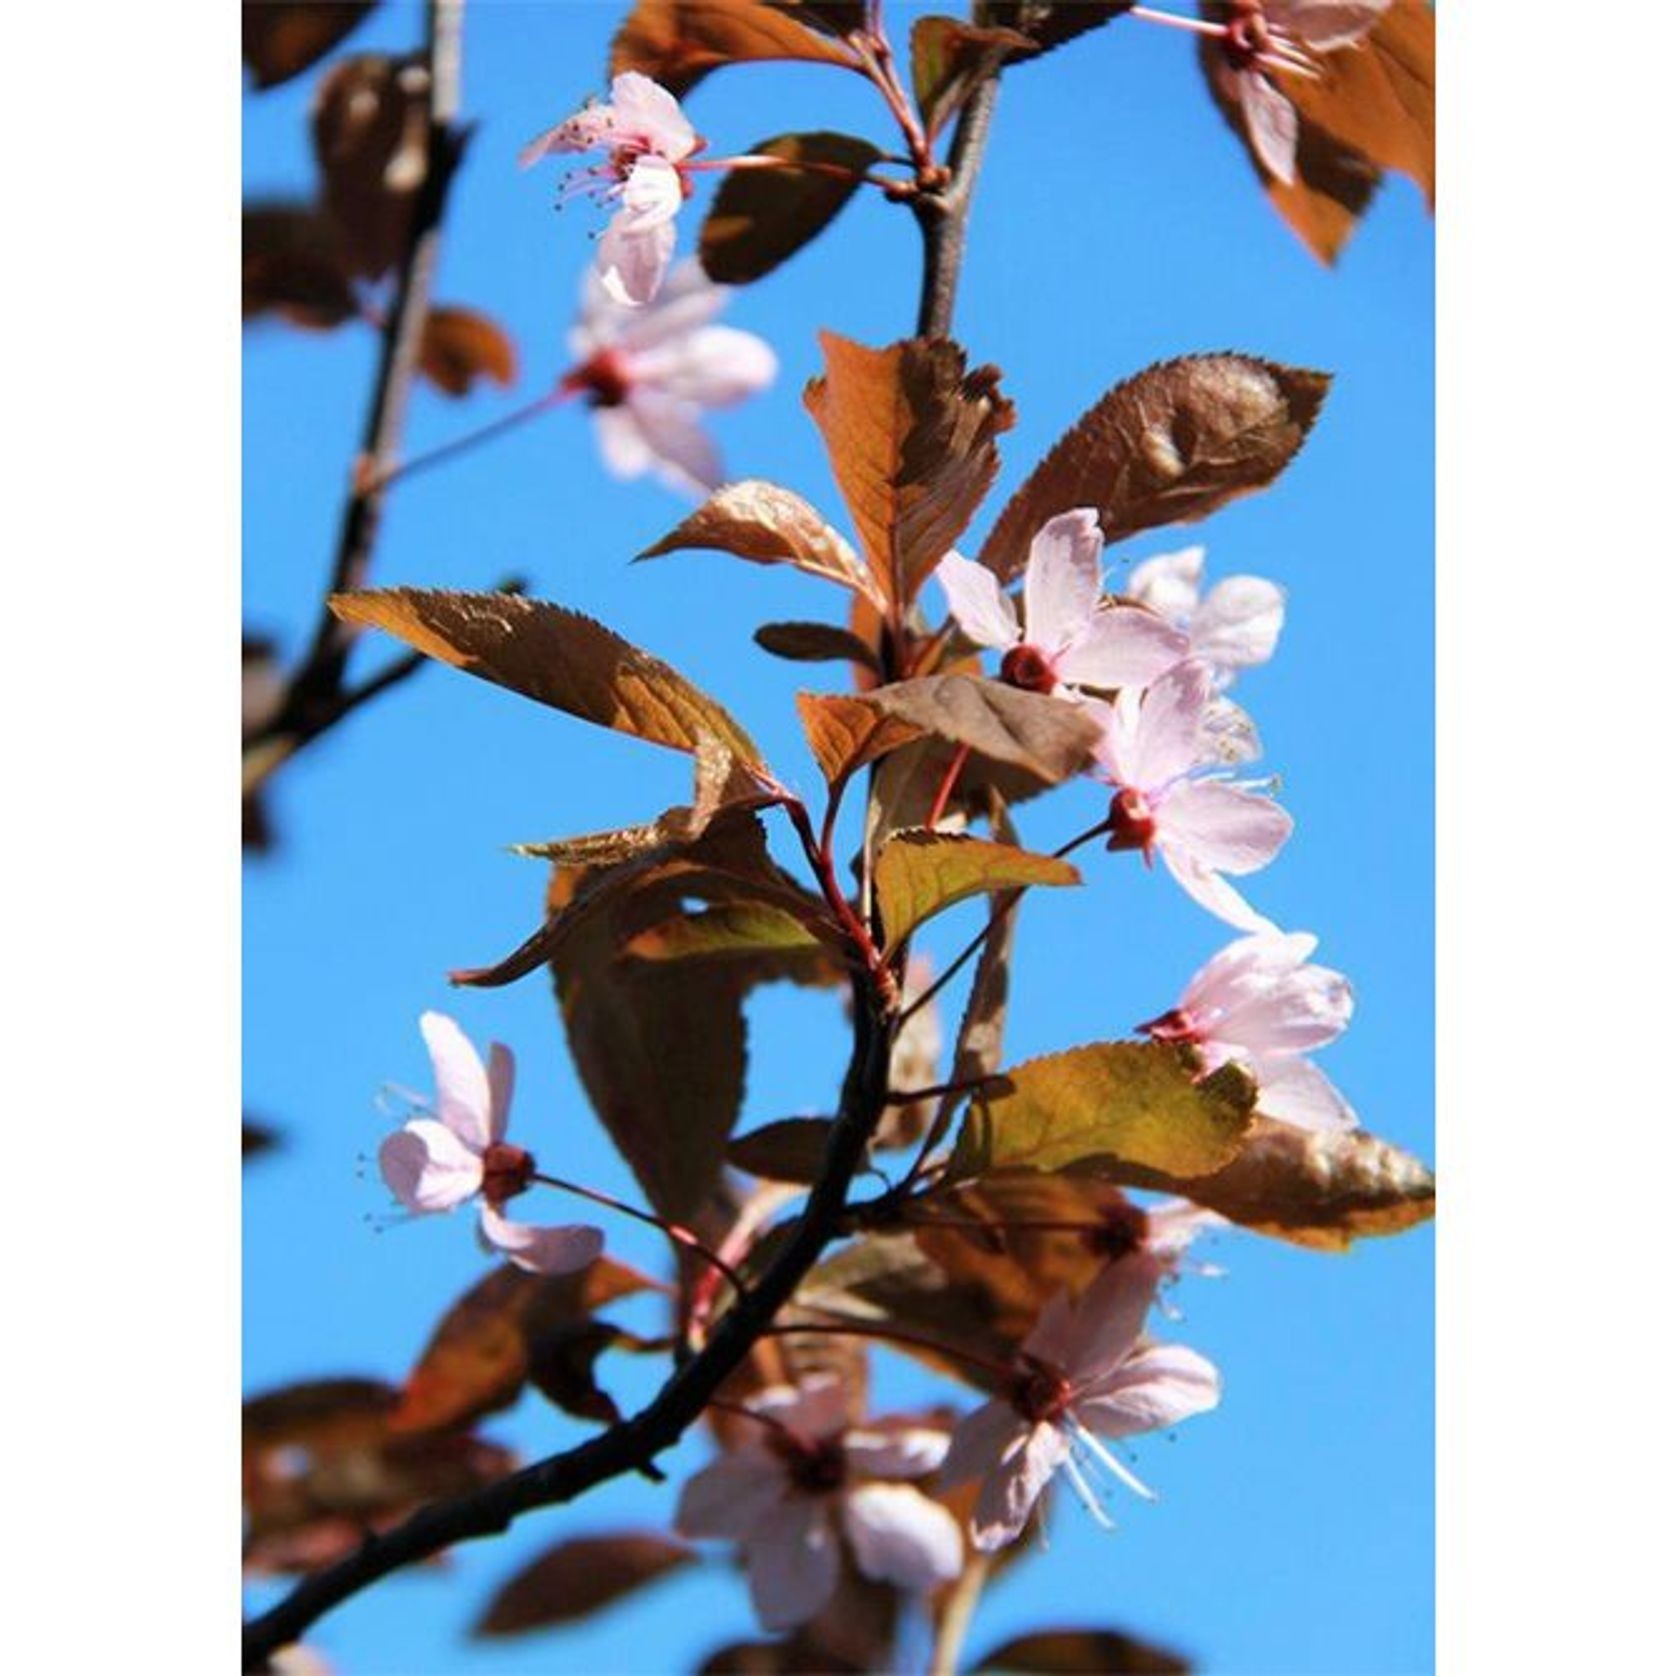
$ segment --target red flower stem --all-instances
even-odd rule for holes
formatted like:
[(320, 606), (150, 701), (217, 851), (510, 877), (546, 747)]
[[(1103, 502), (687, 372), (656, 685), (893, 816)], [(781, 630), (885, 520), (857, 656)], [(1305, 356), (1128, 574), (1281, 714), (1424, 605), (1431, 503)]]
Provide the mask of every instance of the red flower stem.
[(961, 745), (956, 750), (937, 792), (925, 824), (934, 829), (942, 817), (959, 776), (971, 753), (970, 745)]
[(764, 1329), (765, 1335), (786, 1336), (813, 1334), (860, 1337), (917, 1348), (982, 1369), (1002, 1381), (1012, 1381), (1016, 1371), (1009, 1365), (901, 1329), (881, 1327), (874, 1324), (840, 1320), (835, 1322), (796, 1324), (776, 1323)]
[(564, 1179), (536, 1172), (531, 1178), (535, 1182), (569, 1193), (658, 1229), (673, 1242), (694, 1252), (719, 1272), (738, 1293), (745, 1294), (748, 1288), (736, 1269), (685, 1226), (665, 1220), (654, 1213), (641, 1209), (600, 1190)]
[(894, 1000), (896, 989), (895, 977), (884, 960), (871, 934), (856, 912), (837, 879), (832, 857), (830, 809), (821, 840), (817, 840), (806, 806), (799, 799), (787, 798), (781, 804), (797, 832), (824, 898), (883, 996)]
[(469, 452), (514, 430), (549, 411), (573, 393), (562, 378), (543, 395), (480, 427), (400, 463), (393, 464), (373, 480), (371, 487), (381, 490), (439, 464)]

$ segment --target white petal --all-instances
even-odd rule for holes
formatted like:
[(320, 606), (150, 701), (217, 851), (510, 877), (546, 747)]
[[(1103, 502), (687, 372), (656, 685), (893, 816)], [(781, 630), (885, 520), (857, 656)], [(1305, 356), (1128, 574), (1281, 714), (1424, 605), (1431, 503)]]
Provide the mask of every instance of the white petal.
[(490, 1046), (487, 1074), (490, 1096), (488, 1131), (492, 1141), (503, 1141), (506, 1132), (515, 1082), (515, 1062), (512, 1052), (504, 1043), (492, 1042)]
[(1185, 626), (1197, 604), (1205, 557), (1205, 547), (1197, 546), (1176, 552), (1158, 555), (1135, 566), (1127, 580), (1125, 594), (1175, 624)]
[(1295, 182), (1298, 127), (1297, 112), (1291, 101), (1257, 69), (1237, 73), (1239, 101), (1253, 149), (1262, 165), (1283, 184), (1291, 186)]
[(665, 157), (680, 159), (694, 149), (696, 135), (675, 97), (653, 79), (639, 72), (628, 71), (613, 78), (610, 103), (620, 129), (646, 142)]
[(1036, 1320), (1019, 1347), (1023, 1353), (1059, 1367), (1065, 1367), (1071, 1358), (1078, 1334), (1077, 1313), (1069, 1290), (1056, 1291), (1041, 1307)]
[(636, 356), (671, 341), (685, 339), (711, 323), (730, 297), (732, 289), (709, 280), (696, 258), (689, 257), (672, 267), (656, 299), (643, 307), (629, 310), (613, 303), (614, 317), (611, 343)]
[(996, 575), (987, 567), (951, 551), (939, 562), (935, 574), (947, 597), (951, 615), (964, 634), (977, 645), (1000, 650), (1012, 647), (1020, 639), (1020, 627), (1013, 602), (1002, 590)]
[(749, 1446), (726, 1452), (690, 1478), (682, 1488), (675, 1517), (675, 1527), (680, 1535), (692, 1538), (744, 1539), (761, 1519), (785, 1497), (789, 1485), (782, 1464), (765, 1449)]
[(1069, 1453), (1069, 1441), (1057, 1427), (1044, 1423), (1032, 1427), (982, 1483), (971, 1528), (975, 1545), (986, 1553), (1002, 1547), (1021, 1532), (1043, 1488)]
[(669, 486), (682, 493), (700, 497), (720, 486), (724, 476), (720, 455), (701, 423), (698, 410), (693, 404), (644, 388), (632, 391), (626, 404), (648, 451), (652, 470)]
[(1008, 1402), (993, 1398), (963, 1417), (954, 1428), (942, 1469), (941, 1482), (945, 1485), (953, 1485), (979, 1478), (990, 1472), (1007, 1452), (1029, 1430), (1029, 1424)]
[(1202, 763), (1234, 766), (1253, 762), (1262, 755), (1263, 747), (1254, 722), (1245, 710), (1220, 694), (1214, 694), (1202, 718), (1197, 753)]
[(1025, 635), (1029, 643), (1052, 657), (1085, 632), (1100, 604), (1103, 537), (1095, 511), (1084, 507), (1057, 516), (1045, 523), (1031, 542), (1024, 577)]
[(959, 1575), (963, 1565), (964, 1547), (958, 1524), (948, 1509), (905, 1484), (873, 1484), (854, 1489), (842, 1499), (842, 1521), (860, 1570), (868, 1577), (920, 1594)]
[(488, 1075), (474, 1047), (454, 1020), (431, 1010), (421, 1016), (420, 1026), (432, 1063), (437, 1092), (437, 1115), (471, 1151), (481, 1152), (494, 1138), (491, 1122), (492, 1101)]
[(1308, 1130), (1337, 1130), (1356, 1127), (1356, 1114), (1326, 1075), (1307, 1058), (1292, 1057), (1257, 1061), (1250, 1066), (1259, 1088), (1257, 1108), (1262, 1115)]
[(641, 305), (654, 298), (677, 241), (673, 221), (665, 220), (638, 229), (621, 214), (614, 218), (601, 237), (595, 254), (604, 287), (615, 300), (627, 305)]
[(909, 1479), (922, 1477), (940, 1468), (949, 1453), (950, 1437), (947, 1432), (925, 1427), (905, 1426), (893, 1429), (849, 1430), (844, 1439), (845, 1453), (851, 1465), (865, 1476), (889, 1479)]
[(1074, 1341), (1063, 1368), (1076, 1391), (1099, 1381), (1128, 1358), (1141, 1334), (1161, 1277), (1161, 1267), (1143, 1254), (1109, 1264), (1084, 1291), (1077, 1304)]
[(1218, 918), (1240, 930), (1257, 933), (1276, 933), (1278, 928), (1249, 904), (1240, 893), (1219, 874), (1204, 865), (1194, 856), (1177, 849), (1161, 839), (1157, 849), (1167, 869), (1186, 892), (1201, 906)]
[(1188, 637), (1155, 614), (1135, 607), (1119, 607), (1099, 611), (1080, 636), (1055, 659), (1055, 672), (1063, 682), (1108, 689), (1149, 684), (1187, 656)]
[(643, 156), (634, 160), (622, 182), (618, 211), (612, 221), (630, 231), (641, 232), (672, 221), (685, 199), (679, 170), (660, 156)]
[(1196, 1352), (1178, 1345), (1152, 1345), (1135, 1353), (1093, 1394), (1076, 1402), (1076, 1419), (1106, 1437), (1123, 1437), (1171, 1426), (1185, 1418), (1214, 1408), (1220, 1399), (1220, 1378), (1214, 1366)]
[(430, 1119), (417, 1119), (384, 1140), (379, 1149), (378, 1160), (382, 1176), (393, 1195), (407, 1210), (423, 1213), (449, 1211), (470, 1198), (482, 1186), (482, 1161), (442, 1124)]
[(786, 1630), (808, 1620), (825, 1604), (835, 1590), (840, 1574), (840, 1552), (825, 1499), (801, 1496), (783, 1502), (760, 1520), (744, 1546), (750, 1593), (759, 1621), (769, 1630)]
[(1318, 940), (1308, 933), (1276, 934), (1269, 936), (1246, 936), (1227, 944), (1196, 971), (1183, 992), (1182, 1008), (1196, 1015), (1219, 1017), (1245, 1002), (1253, 991), (1262, 993), (1302, 966), (1314, 951)]
[(636, 415), (627, 405), (597, 408), (594, 415), (596, 435), (607, 472), (619, 479), (632, 479), (651, 471), (655, 463), (653, 452)]
[(1271, 21), (1318, 52), (1330, 52), (1357, 42), (1373, 28), (1393, 0), (1268, 0), (1267, 12)]
[(1347, 1028), (1353, 1012), (1353, 992), (1343, 974), (1309, 963), (1267, 983), (1253, 982), (1236, 996), (1210, 1033), (1237, 1056), (1294, 1055), (1311, 1051), (1333, 1041)]
[(509, 1221), (486, 1203), (480, 1207), (481, 1232), (486, 1244), (522, 1269), (533, 1273), (560, 1275), (575, 1272), (597, 1259), (605, 1248), (601, 1231), (585, 1225), (540, 1227)]
[(1238, 669), (1266, 662), (1274, 653), (1285, 617), (1285, 594), (1277, 584), (1254, 576), (1235, 576), (1224, 579), (1208, 592), (1192, 616), (1191, 631), (1193, 653), (1219, 669)]
[(1116, 709), (1119, 719), (1111, 737), (1123, 784), (1150, 794), (1167, 786), (1196, 765), (1200, 722), (1211, 692), (1211, 673), (1205, 664), (1192, 660), (1177, 665), (1135, 698), (1130, 689), (1121, 694)]
[(1181, 782), (1153, 805), (1160, 843), (1192, 856), (1204, 867), (1238, 876), (1250, 873), (1268, 864), (1291, 835), (1293, 819), (1271, 799), (1220, 781)]
[(766, 388), (775, 378), (778, 362), (770, 346), (758, 336), (731, 328), (711, 326), (671, 339), (655, 349), (635, 355), (632, 362), (633, 381), (707, 409), (731, 406)]
[(844, 1381), (832, 1373), (809, 1377), (801, 1385), (771, 1387), (752, 1400), (749, 1406), (755, 1411), (773, 1419), (801, 1437), (814, 1441), (831, 1439), (844, 1432), (848, 1418), (848, 1398)]

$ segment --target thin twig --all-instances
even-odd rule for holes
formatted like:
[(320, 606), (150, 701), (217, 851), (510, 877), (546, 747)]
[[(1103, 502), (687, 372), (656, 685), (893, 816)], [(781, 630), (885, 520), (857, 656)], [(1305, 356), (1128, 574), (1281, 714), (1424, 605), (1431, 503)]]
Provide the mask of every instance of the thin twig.
[(956, 1676), (965, 1638), (988, 1577), (991, 1561), (989, 1555), (977, 1554), (970, 1559), (944, 1605), (938, 1623), (928, 1676)]
[(912, 205), (921, 230), (925, 252), (916, 334), (923, 337), (945, 337), (951, 335), (956, 292), (964, 253), (968, 217), (999, 87), (999, 58), (993, 72), (978, 84), (960, 113), (948, 154), (949, 183), (942, 191), (918, 194)]

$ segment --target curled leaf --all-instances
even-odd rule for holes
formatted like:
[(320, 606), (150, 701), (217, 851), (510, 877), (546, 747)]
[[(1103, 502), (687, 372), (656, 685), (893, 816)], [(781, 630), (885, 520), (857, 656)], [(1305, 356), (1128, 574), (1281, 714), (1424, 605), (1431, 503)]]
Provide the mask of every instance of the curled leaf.
[(506, 388), (514, 383), (517, 375), (517, 351), (511, 339), (497, 323), (479, 312), (463, 307), (445, 305), (432, 308), (424, 323), (419, 352), (419, 370), (443, 393), (457, 397), (467, 395), (478, 382), (487, 381)]
[(859, 61), (847, 46), (810, 29), (765, 0), (638, 0), (611, 42), (610, 74), (633, 70), (650, 76), (681, 97), (714, 68), (750, 61), (804, 61), (859, 70)]

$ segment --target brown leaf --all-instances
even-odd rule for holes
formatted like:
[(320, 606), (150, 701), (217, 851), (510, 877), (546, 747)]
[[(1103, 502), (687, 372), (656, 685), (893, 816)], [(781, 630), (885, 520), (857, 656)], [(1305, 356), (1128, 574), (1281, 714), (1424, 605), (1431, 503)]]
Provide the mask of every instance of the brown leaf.
[(360, 311), (337, 230), (317, 210), (303, 204), (271, 202), (246, 205), (242, 220), (242, 316), (247, 321), (273, 312), (291, 324), (310, 329), (329, 329), (358, 316)]
[(773, 7), (817, 29), (840, 38), (864, 30), (867, 22), (867, 0), (767, 0)]
[(1216, 1173), (1196, 1177), (1129, 1165), (1113, 1172), (1112, 1178), (1132, 1185), (1180, 1193), (1246, 1227), (1314, 1249), (1343, 1251), (1357, 1238), (1398, 1233), (1432, 1218), (1435, 1210), (1435, 1180), (1430, 1170), (1415, 1157), (1363, 1131), (1307, 1131), (1259, 1116), (1252, 1123), (1234, 1159)]
[(1232, 1066), (1196, 1082), (1194, 1067), (1178, 1049), (1163, 1043), (1111, 1042), (1087, 1045), (1027, 1061), (978, 1093), (967, 1112), (948, 1172), (950, 1180), (982, 1178), (990, 1170), (1023, 1167), (1047, 1171), (1074, 1169), (1116, 1180), (1118, 1166), (1135, 1165), (1185, 1176), (1206, 1175), (1236, 1157), (1250, 1122), (1256, 1087)]
[(321, 173), (323, 207), (338, 231), (351, 271), (369, 279), (380, 277), (404, 257), (415, 204), (428, 169), (430, 149), (429, 73), (420, 57), (397, 59), (381, 54), (360, 54), (338, 61), (317, 84), (311, 118), (315, 153)]
[(851, 701), (954, 743), (968, 746), (983, 757), (1025, 769), (1042, 781), (1056, 784), (1082, 769), (1100, 735), (1099, 725), (1080, 706), (1051, 696), (1024, 691), (991, 680), (961, 675), (943, 675), (885, 685)]
[(565, 1540), (536, 1558), (499, 1589), (471, 1631), (479, 1639), (507, 1636), (580, 1620), (697, 1561), (697, 1553), (683, 1543), (653, 1531), (621, 1531)]
[(928, 136), (934, 139), (970, 96), (979, 82), (987, 78), (1002, 62), (1034, 54), (1040, 47), (1034, 39), (1013, 29), (977, 26), (952, 17), (935, 15), (915, 19), (910, 36), (913, 87)]
[(540, 1276), (505, 1264), (458, 1298), (443, 1317), (406, 1380), (399, 1403), (388, 1419), (392, 1432), (433, 1431), (461, 1426), (515, 1402), (529, 1376), (532, 1347), (550, 1335), (579, 1324), (593, 1324), (594, 1312), (611, 1301), (649, 1288), (649, 1278), (605, 1256), (574, 1275)]
[(799, 692), (795, 700), (812, 751), (830, 787), (835, 789), (862, 767), (924, 736), (925, 729), (917, 722), (885, 712), (861, 699), (844, 695), (821, 695)]
[(805, 920), (769, 903), (743, 901), (724, 903), (700, 912), (680, 914), (644, 930), (624, 944), (624, 953), (638, 959), (662, 962), (792, 956), (813, 957), (826, 953), (820, 964), (828, 981), (836, 981), (845, 974), (841, 959), (845, 941), (834, 923), (823, 939)]
[(1005, 581), (1022, 571), (1031, 539), (1048, 519), (1078, 507), (1095, 507), (1108, 544), (1147, 528), (1200, 520), (1237, 497), (1272, 483), (1301, 448), (1327, 394), (1329, 376), (1236, 353), (1215, 353), (1159, 363), (1114, 387), (1071, 427), (1013, 495), (980, 552), (980, 560)]
[(820, 429), (838, 482), (880, 594), (905, 610), (926, 578), (964, 530), (993, 481), (1000, 463), (995, 439), (1014, 424), (1014, 407), (999, 391), (999, 372), (990, 366), (967, 372), (964, 350), (948, 340), (912, 339), (874, 350), (830, 332), (821, 333), (826, 372), (807, 386), (804, 401)]
[(1428, 0), (1395, 0), (1368, 35), (1357, 45), (1318, 57), (1318, 76), (1288, 78), (1285, 89), (1302, 116), (1342, 143), (1365, 155), (1373, 164), (1409, 175), (1422, 189), (1429, 203), (1435, 198), (1435, 16)]
[(880, 668), (873, 648), (850, 630), (826, 623), (791, 621), (764, 624), (754, 632), (753, 640), (765, 650), (786, 660), (799, 662), (850, 661), (876, 676)]
[(855, 136), (827, 131), (785, 133), (752, 145), (750, 155), (774, 157), (808, 168), (735, 168), (726, 174), (713, 199), (700, 231), (698, 254), (705, 273), (715, 282), (733, 285), (753, 282), (771, 273), (820, 234), (854, 196), (866, 171), (884, 155), (873, 144)]
[(831, 1118), (804, 1117), (779, 1120), (733, 1139), (727, 1147), (728, 1163), (764, 1179), (811, 1185), (820, 1178), (833, 1125)]
[(893, 833), (879, 849), (875, 865), (875, 896), (882, 921), (888, 957), (915, 928), (948, 907), (979, 894), (1036, 885), (1057, 886), (1080, 884), (1082, 875), (1068, 861), (973, 837), (919, 829)]
[(697, 752), (706, 741), (718, 742), (744, 765), (760, 765), (762, 759), (751, 739), (724, 709), (671, 668), (580, 613), (510, 593), (467, 593), (439, 590), (393, 589), (332, 595), (331, 609), (343, 621), (381, 628), (432, 657), (582, 719), (672, 748)]
[(499, 325), (481, 313), (463, 307), (444, 305), (433, 307), (425, 319), (419, 352), (419, 370), (441, 391), (456, 398), (468, 394), (480, 379), (509, 388), (517, 378), (517, 351), (511, 339)]
[(989, 25), (1017, 29), (1029, 37), (1045, 52), (1097, 27), (1131, 9), (1137, 0), (982, 0), (977, 21)]
[(1098, 1629), (1051, 1629), (1016, 1637), (986, 1653), (972, 1668), (974, 1676), (1110, 1676), (1187, 1676), (1193, 1667), (1180, 1655), (1117, 1631)]
[(254, 0), (244, 0), (242, 7), (242, 51), (255, 88), (263, 90), (288, 81), (317, 62), (343, 40), (372, 9), (372, 0)]
[(848, 47), (807, 28), (763, 0), (639, 0), (612, 40), (609, 69), (612, 76), (631, 70), (647, 74), (680, 98), (714, 68), (749, 61), (803, 61), (859, 69), (858, 60)]
[(876, 595), (875, 583), (844, 537), (831, 527), (808, 502), (792, 492), (766, 482), (749, 480), (723, 487), (674, 530), (638, 555), (636, 562), (691, 547), (726, 552), (748, 561), (765, 565), (785, 563), (858, 592)]

